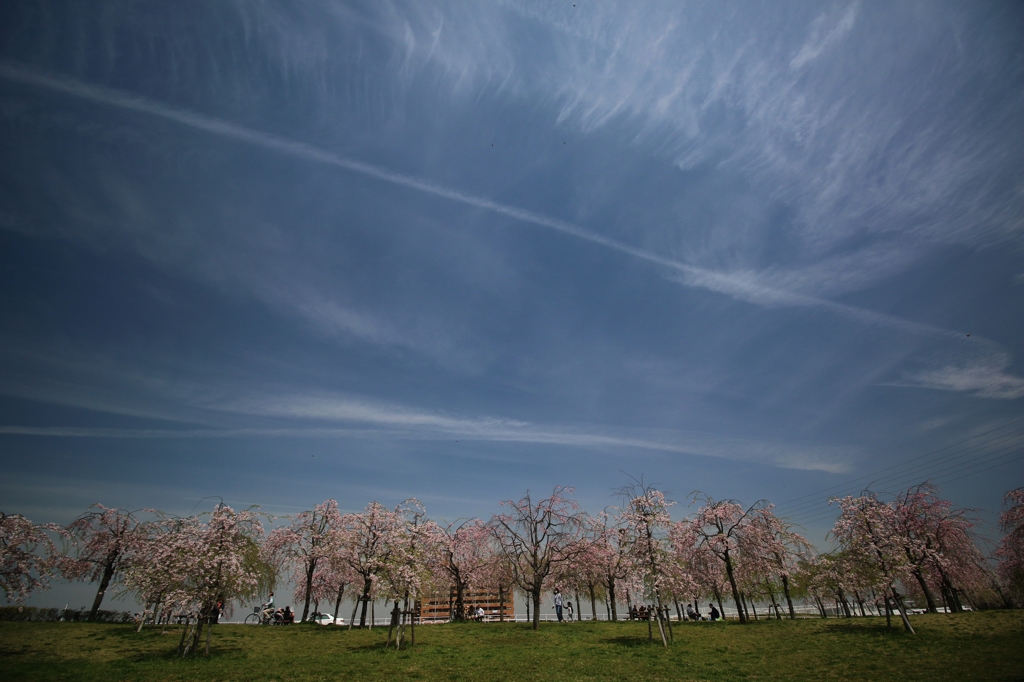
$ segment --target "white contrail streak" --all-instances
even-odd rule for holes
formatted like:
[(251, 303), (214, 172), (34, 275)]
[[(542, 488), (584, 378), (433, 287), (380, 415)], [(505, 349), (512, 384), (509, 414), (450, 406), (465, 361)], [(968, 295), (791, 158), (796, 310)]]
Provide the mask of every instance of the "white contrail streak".
[(145, 439), (218, 439), (258, 437), (263, 438), (388, 438), (400, 440), (432, 441), (457, 439), (469, 442), (494, 442), (523, 443), (592, 448), (624, 448), (742, 461), (753, 461), (788, 469), (817, 470), (833, 473), (846, 473), (850, 468), (848, 462), (830, 457), (784, 456), (780, 453), (760, 455), (761, 448), (733, 450), (710, 446), (706, 443), (677, 444), (637, 437), (526, 426), (519, 428), (439, 428), (435, 429), (367, 428), (299, 428), (163, 429), (129, 429), (85, 427), (41, 427), (1, 425), (0, 436), (27, 436), (53, 438)]
[(511, 206), (325, 151), (304, 143), (257, 131), (222, 120), (170, 106), (118, 90), (83, 83), (63, 76), (48, 74), (27, 66), (8, 61), (0, 61), (0, 78), (123, 109), (147, 114), (176, 122), (182, 125), (223, 137), (240, 141), (296, 157), (318, 162), (485, 210), (572, 236), (669, 269), (682, 275), (678, 281), (687, 286), (707, 289), (763, 304), (814, 307), (864, 322), (916, 334), (961, 339), (960, 333), (836, 302), (765, 286), (751, 279), (691, 266), (589, 231), (571, 223), (517, 207)]

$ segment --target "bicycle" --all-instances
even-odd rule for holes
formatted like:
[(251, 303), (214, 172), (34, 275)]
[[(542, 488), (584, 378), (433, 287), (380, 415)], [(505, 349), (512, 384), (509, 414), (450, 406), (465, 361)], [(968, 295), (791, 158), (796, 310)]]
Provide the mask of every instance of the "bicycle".
[(253, 613), (247, 615), (244, 623), (248, 625), (264, 625), (273, 624), (273, 615), (264, 615), (264, 606), (253, 606)]

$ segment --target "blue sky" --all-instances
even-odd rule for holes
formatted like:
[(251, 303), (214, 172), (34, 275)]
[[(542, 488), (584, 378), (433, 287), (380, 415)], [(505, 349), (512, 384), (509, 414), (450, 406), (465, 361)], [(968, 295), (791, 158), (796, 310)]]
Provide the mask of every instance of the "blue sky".
[(1017, 3), (850, 3), (374, 2), (4, 3), (0, 10), (0, 454), (2, 509), (65, 523), (91, 503), (187, 513), (208, 494), (285, 515), (334, 496), (345, 509), (418, 497), (436, 517), (490, 516), (499, 500), (570, 484), (592, 512), (615, 501), (612, 490), (639, 475), (685, 504), (693, 490), (749, 502), (768, 497), (823, 541), (829, 492), (855, 492), (869, 482), (884, 492), (934, 476), (951, 499), (993, 518), (1005, 491), (1023, 484), (1024, 350), (1024, 14)]

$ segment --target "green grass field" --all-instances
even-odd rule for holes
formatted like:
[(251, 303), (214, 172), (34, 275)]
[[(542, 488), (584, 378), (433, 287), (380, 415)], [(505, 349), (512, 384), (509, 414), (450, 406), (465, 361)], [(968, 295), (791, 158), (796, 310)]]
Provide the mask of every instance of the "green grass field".
[(417, 627), (417, 648), (398, 652), (383, 647), (386, 629), (363, 631), (313, 626), (264, 627), (235, 625), (215, 625), (211, 656), (182, 660), (174, 657), (180, 631), (149, 629), (137, 634), (130, 625), (0, 622), (0, 679), (125, 681), (129, 680), (457, 680), (480, 679), (539, 680), (777, 680), (1024, 680), (1024, 611), (988, 612), (913, 617), (917, 636), (886, 629), (884, 619), (761, 621), (745, 626), (734, 623), (686, 623), (675, 626), (675, 641), (669, 650), (648, 644), (645, 623), (605, 623), (543, 624), (537, 633), (524, 624), (454, 624)]

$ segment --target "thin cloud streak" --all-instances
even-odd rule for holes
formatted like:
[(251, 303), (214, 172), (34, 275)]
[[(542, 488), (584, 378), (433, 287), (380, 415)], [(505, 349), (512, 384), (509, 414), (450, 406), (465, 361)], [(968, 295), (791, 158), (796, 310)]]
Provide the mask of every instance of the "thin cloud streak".
[(762, 305), (784, 305), (816, 307), (863, 322), (889, 327), (912, 333), (959, 338), (959, 333), (877, 312), (766, 286), (758, 282), (752, 272), (737, 276), (688, 265), (586, 230), (574, 224), (525, 209), (504, 204), (328, 152), (304, 143), (256, 131), (218, 119), (174, 108), (120, 91), (87, 84), (64, 77), (50, 75), (10, 62), (0, 62), (0, 77), (95, 102), (161, 117), (202, 131), (333, 166), (509, 217), (524, 222), (551, 229), (681, 273), (684, 277), (675, 280), (685, 285), (728, 294)]
[(691, 443), (677, 444), (635, 437), (555, 429), (524, 424), (520, 427), (486, 426), (498, 420), (461, 420), (463, 426), (433, 427), (422, 428), (422, 423), (408, 424), (408, 428), (395, 424), (388, 428), (245, 428), (223, 429), (121, 429), (113, 428), (0, 426), (0, 435), (61, 438), (140, 439), (215, 439), (257, 437), (264, 438), (344, 438), (436, 441), (456, 439), (468, 442), (495, 442), (552, 445), (586, 448), (626, 448), (693, 456), (749, 462), (786, 469), (821, 471), (829, 473), (846, 473), (852, 469), (846, 460), (850, 452), (827, 447), (822, 452), (778, 444), (732, 439), (697, 440)]
[(797, 54), (790, 62), (790, 68), (797, 69), (817, 58), (831, 46), (839, 41), (853, 28), (859, 7), (859, 3), (854, 3), (844, 11), (839, 20), (825, 34), (821, 35), (826, 27), (829, 18), (824, 14), (812, 23), (812, 35)]
[[(395, 185), (412, 189), (568, 235), (668, 269), (675, 273), (670, 279), (686, 286), (727, 294), (735, 298), (766, 307), (785, 306), (814, 308), (865, 324), (892, 329), (905, 333), (962, 342), (962, 333), (850, 305), (765, 285), (755, 272), (723, 273), (686, 264), (586, 230), (577, 225), (518, 207), (502, 204), (491, 200), (325, 151), (304, 143), (253, 130), (219, 119), (175, 108), (121, 91), (83, 83), (66, 77), (47, 74), (23, 65), (7, 61), (0, 63), (0, 77), (17, 82), (107, 105), (160, 117), (208, 133), (340, 168)], [(976, 335), (974, 343), (979, 349), (967, 355), (981, 356), (975, 364), (988, 365), (996, 358), (1002, 363), (1009, 354), (998, 344)], [(957, 389), (959, 383), (927, 381), (918, 385)], [(986, 397), (1017, 397), (1014, 392), (989, 392)]]

